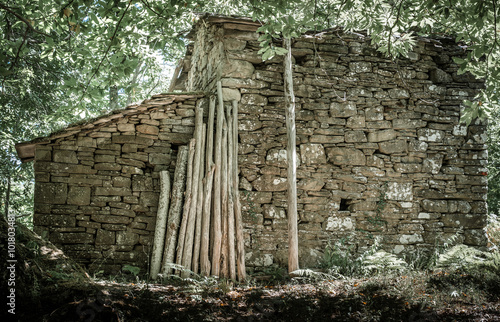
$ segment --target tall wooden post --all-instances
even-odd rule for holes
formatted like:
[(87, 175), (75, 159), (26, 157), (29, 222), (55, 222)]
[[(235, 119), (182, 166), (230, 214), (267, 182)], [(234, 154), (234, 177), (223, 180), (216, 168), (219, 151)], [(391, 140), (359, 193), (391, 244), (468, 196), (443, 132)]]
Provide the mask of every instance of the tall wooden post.
[(288, 242), (289, 250), (288, 269), (289, 273), (299, 269), (298, 256), (298, 239), (297, 216), (297, 200), (296, 177), (296, 137), (295, 114), (295, 99), (293, 87), (291, 50), (291, 38), (284, 38), (284, 45), (288, 52), (285, 57), (284, 62), (284, 87), (286, 107), (287, 150), (287, 161), (288, 165), (287, 174), (288, 195), (287, 193), (288, 213)]

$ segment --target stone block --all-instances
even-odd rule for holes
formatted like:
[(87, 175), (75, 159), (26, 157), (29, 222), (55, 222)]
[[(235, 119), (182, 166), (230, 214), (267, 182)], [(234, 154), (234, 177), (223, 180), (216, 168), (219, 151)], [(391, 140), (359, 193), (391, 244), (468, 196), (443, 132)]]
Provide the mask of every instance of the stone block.
[(193, 134), (191, 133), (160, 133), (158, 137), (159, 137), (160, 140), (163, 140), (173, 144), (179, 145), (184, 144), (188, 144), (191, 138), (193, 138)]
[(129, 224), (132, 220), (132, 218), (120, 216), (104, 215), (91, 215), (91, 219), (96, 222), (102, 223), (117, 224)]
[(442, 216), (442, 221), (446, 227), (457, 227), (455, 228), (463, 227), (469, 229), (482, 229), (486, 226), (487, 222), (487, 216), (484, 214), (463, 214), (457, 213), (459, 214), (446, 214)]
[(357, 129), (364, 128), (365, 126), (365, 117), (362, 115), (354, 115), (356, 116), (349, 117), (347, 120), (346, 127), (349, 128)]
[(258, 120), (251, 120), (245, 119), (243, 120), (239, 120), (238, 125), (238, 130), (241, 131), (246, 131), (250, 132), (255, 131), (261, 128), (262, 128), (262, 122)]
[(264, 88), (269, 87), (269, 83), (259, 80), (248, 79), (232, 78), (222, 78), (221, 81), (223, 87), (236, 88), (247, 88), (260, 89)]
[(229, 38), (225, 38), (223, 41), (225, 49), (231, 51), (238, 51), (242, 50), (246, 47), (247, 41), (238, 39)]
[(33, 223), (35, 226), (39, 226), (62, 227), (76, 227), (76, 219), (74, 215), (55, 215), (41, 214), (35, 213), (33, 219)]
[(121, 177), (113, 177), (112, 180), (113, 187), (117, 187), (130, 188), (131, 186), (131, 179), (127, 177), (119, 176)]
[(366, 158), (363, 152), (360, 150), (352, 148), (347, 148), (335, 147), (333, 148), (327, 148), (326, 150), (327, 156), (328, 154), (329, 161), (336, 165), (366, 165)]
[(115, 239), (115, 232), (102, 229), (98, 229), (97, 232), (95, 241), (95, 245), (114, 245), (116, 240)]
[(248, 62), (249, 61), (230, 59), (226, 59), (224, 65), (222, 69), (222, 77), (250, 79), (255, 69), (252, 63)]
[(142, 124), (136, 126), (136, 130), (141, 133), (153, 135), (158, 135), (159, 131), (159, 128), (156, 126), (144, 124)]
[(234, 101), (232, 100), (240, 101), (241, 99), (241, 95), (239, 90), (238, 89), (224, 88), (222, 89), (223, 99), (225, 101)]
[(153, 145), (154, 141), (153, 139), (147, 138), (142, 136), (130, 135), (123, 135), (119, 134), (121, 135), (116, 135), (112, 136), (112, 143), (123, 144), (138, 144), (142, 145), (149, 146)]
[(90, 205), (91, 188), (89, 187), (69, 186), (69, 189), (67, 198), (67, 202), (68, 204), (77, 205)]
[(275, 176), (271, 175), (264, 175), (257, 178), (257, 179), (252, 182), (252, 185), (256, 191), (286, 191), (287, 189), (287, 179), (285, 178)]
[(76, 232), (51, 232), (50, 235), (49, 240), (57, 244), (92, 244), (94, 241), (94, 235), (92, 234), (81, 232), (82, 233)]
[(35, 148), (35, 160), (38, 161), (52, 161), (52, 154), (51, 150), (37, 148), (39, 147), (37, 145)]
[(367, 137), (364, 131), (358, 131), (346, 131), (345, 134), (345, 142), (350, 143), (354, 143), (367, 142)]
[(126, 123), (120, 123), (116, 125), (118, 126), (117, 127), (118, 131), (123, 132), (134, 132), (135, 130), (135, 126), (134, 124)]
[(241, 103), (247, 105), (257, 105), (264, 106), (268, 104), (268, 100), (266, 96), (261, 95), (257, 94), (243, 94), (241, 99)]
[(326, 163), (326, 157), (324, 147), (320, 144), (309, 143), (305, 144), (300, 144), (300, 153), (302, 161), (305, 165), (322, 164)]
[(116, 234), (116, 244), (118, 245), (122, 245), (126, 246), (128, 245), (132, 246), (137, 244), (139, 241), (139, 236), (138, 234), (127, 231), (117, 231)]
[(390, 89), (388, 92), (390, 98), (401, 99), (406, 99), (410, 97), (410, 95), (408, 91), (406, 89), (394, 88), (395, 89)]
[(422, 209), (427, 212), (446, 213), (448, 212), (448, 204), (446, 200), (433, 200), (425, 199), (421, 201), (421, 203)]
[(132, 190), (135, 191), (153, 191), (153, 181), (151, 176), (143, 175), (133, 175), (132, 178)]
[(379, 142), (379, 151), (384, 154), (391, 154), (406, 153), (408, 150), (408, 146), (406, 140), (395, 140), (391, 141)]
[(425, 129), (419, 129), (417, 132), (418, 139), (421, 141), (432, 142), (442, 142), (445, 136), (445, 135), (444, 131), (424, 128)]
[(428, 157), (423, 161), (422, 170), (423, 171), (428, 173), (437, 174), (439, 173), (442, 166), (444, 155), (440, 154), (428, 154)]
[[(287, 167), (287, 153), (286, 149), (270, 149), (267, 154), (266, 157), (266, 164), (270, 165), (284, 168)], [(297, 168), (301, 163), (300, 154), (296, 153), (296, 162)]]
[(280, 207), (277, 207), (273, 205), (269, 205), (267, 204), (263, 206), (263, 214), (264, 218), (269, 219), (285, 219), (286, 217), (286, 213), (284, 209)]
[(360, 61), (358, 62), (350, 62), (349, 64), (349, 68), (351, 72), (358, 73), (368, 73), (372, 71), (372, 66), (370, 62), (366, 62)]
[(35, 193), (34, 197), (35, 203), (50, 204), (65, 204), (67, 199), (67, 184), (63, 183), (49, 183), (35, 182)]
[(78, 164), (78, 160), (75, 151), (65, 150), (54, 150), (53, 153), (53, 160), (54, 162), (63, 163), (74, 164)]
[(145, 206), (158, 206), (159, 194), (160, 193), (154, 192), (141, 192), (140, 195), (139, 201), (140, 205)]
[(297, 188), (300, 189), (307, 191), (320, 191), (325, 185), (325, 181), (321, 179), (308, 178), (304, 178), (297, 182)]
[(413, 184), (408, 182), (392, 182), (388, 183), (387, 189), (385, 197), (387, 200), (404, 201), (412, 201), (413, 199)]
[(323, 227), (326, 231), (335, 231), (333, 232), (342, 231), (353, 231), (356, 229), (356, 225), (355, 218), (349, 217), (343, 217), (331, 216), (333, 217), (328, 217), (326, 221), (324, 222)]
[(349, 117), (353, 116), (357, 114), (357, 108), (355, 103), (351, 102), (346, 102), (340, 103), (334, 102), (330, 104), (330, 116), (333, 117), (340, 117), (342, 118)]
[(125, 187), (96, 187), (95, 190), (95, 195), (98, 196), (124, 196), (131, 195), (132, 193), (130, 189)]
[(387, 129), (389, 130), (384, 130), (373, 132), (368, 133), (368, 141), (371, 142), (378, 142), (389, 141), (394, 140), (397, 136), (397, 132), (392, 129)]
[(432, 82), (437, 83), (449, 83), (453, 82), (453, 77), (444, 71), (438, 68), (435, 69), (430, 71), (430, 78)]

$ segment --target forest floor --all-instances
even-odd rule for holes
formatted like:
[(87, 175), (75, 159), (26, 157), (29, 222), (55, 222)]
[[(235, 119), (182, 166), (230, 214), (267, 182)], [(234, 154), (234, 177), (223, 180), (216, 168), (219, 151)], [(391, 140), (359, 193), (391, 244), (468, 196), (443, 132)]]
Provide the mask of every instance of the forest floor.
[[(92, 278), (59, 250), (28, 230), (20, 229), (17, 233), (16, 239), (15, 315), (8, 313), (9, 306), (3, 308), (0, 314), (0, 321), (243, 321), (496, 321), (500, 321), (500, 275), (485, 271), (479, 271), (471, 273), (451, 272), (410, 272), (405, 274), (379, 274), (371, 277), (333, 279), (323, 278), (289, 278), (277, 270), (265, 279), (250, 278), (248, 282), (241, 284), (211, 278), (171, 279), (162, 284), (148, 283), (133, 275), (124, 273), (110, 277)], [(0, 223), (0, 252), (7, 254), (7, 230), (2, 219)], [(0, 272), (3, 281), (10, 279), (6, 260), (2, 260), (3, 266)], [(2, 296), (10, 289), (2, 282)]]

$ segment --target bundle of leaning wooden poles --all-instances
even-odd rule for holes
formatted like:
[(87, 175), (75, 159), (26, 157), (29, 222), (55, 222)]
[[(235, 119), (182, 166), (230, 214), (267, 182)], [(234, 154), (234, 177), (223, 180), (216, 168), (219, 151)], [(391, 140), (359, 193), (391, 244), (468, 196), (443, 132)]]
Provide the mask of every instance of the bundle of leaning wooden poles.
[(194, 137), (190, 141), (188, 146), (179, 146), (173, 183), (171, 188), (169, 171), (160, 171), (160, 196), (151, 258), (150, 275), (155, 280), (159, 274), (166, 276), (177, 273), (184, 277), (188, 277), (193, 273), (205, 276), (215, 276), (241, 280), (245, 279), (245, 261), (243, 229), (238, 187), (239, 183), (238, 172), (238, 105), (236, 101), (224, 105), (221, 83), (217, 82), (217, 101), (214, 95), (209, 100), (208, 117), (207, 124), (203, 123), (203, 105), (199, 104), (195, 107), (195, 124)]

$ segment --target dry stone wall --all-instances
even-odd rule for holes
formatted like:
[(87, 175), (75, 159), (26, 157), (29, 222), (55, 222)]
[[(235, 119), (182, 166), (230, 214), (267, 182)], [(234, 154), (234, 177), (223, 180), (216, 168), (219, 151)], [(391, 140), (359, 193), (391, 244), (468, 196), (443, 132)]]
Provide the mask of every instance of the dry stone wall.
[[(432, 248), (438, 240), (457, 234), (465, 244), (480, 246), (485, 244), (483, 230), (486, 219), (486, 166), (485, 125), (478, 121), (467, 127), (458, 123), (463, 99), (471, 99), (484, 84), (468, 75), (459, 75), (451, 57), (464, 54), (462, 49), (445, 39), (437, 40), (421, 39), (408, 59), (389, 60), (378, 54), (365, 35), (337, 30), (316, 35), (306, 35), (293, 41), (294, 85), (297, 102), (297, 160), (300, 266), (315, 266), (327, 243), (342, 240), (359, 252), (373, 244), (374, 238), (380, 237), (385, 248), (395, 253), (411, 252), (420, 247)], [(178, 145), (185, 145), (194, 134), (194, 106), (202, 101), (200, 96), (176, 100), (166, 97), (157, 99), (154, 107), (136, 106), (135, 113), (97, 120), (92, 127), (84, 126), (66, 129), (65, 137), (52, 136), (35, 147), (35, 210), (34, 223), (37, 231), (62, 247), (70, 255), (95, 270), (118, 271), (124, 263), (146, 268), (153, 234), (159, 194), (159, 171), (168, 169), (173, 176)], [(257, 26), (246, 20), (242, 23), (208, 20), (196, 25), (194, 41), (187, 54), (177, 88), (195, 91), (214, 92), (216, 81), (221, 80), (225, 102), (238, 101), (240, 193), (245, 231), (247, 266), (249, 271), (273, 265), (287, 266), (286, 136), (283, 87), (283, 65), (281, 56), (265, 62), (260, 59)]]
[(176, 103), (166, 99), (163, 106), (161, 100), (156, 102), (157, 107), (150, 109), (140, 108), (134, 115), (128, 116), (119, 115), (115, 120), (88, 131), (81, 127), (77, 134), (37, 145), (35, 153), (35, 206), (34, 223), (36, 231), (61, 247), (67, 254), (96, 271), (115, 272), (120, 270), (123, 264), (135, 265), (146, 269), (154, 233), (159, 193), (159, 171), (169, 170), (173, 177), (178, 146), (187, 144), (194, 130), (194, 109), (197, 97)]
[[(385, 248), (396, 253), (410, 252), (419, 247), (432, 248), (436, 242), (458, 234), (461, 241), (467, 244), (481, 246), (485, 244), (483, 229), (486, 218), (486, 166), (485, 125), (477, 121), (468, 127), (458, 123), (463, 99), (472, 99), (484, 84), (468, 75), (457, 75), (457, 68), (451, 57), (463, 55), (463, 50), (447, 39), (435, 40), (421, 39), (408, 59), (390, 60), (379, 54), (364, 34), (337, 30), (316, 35), (306, 35), (293, 41), (295, 95), (297, 99), (297, 160), (300, 263), (304, 266), (316, 265), (327, 242), (343, 240), (360, 251), (372, 244), (379, 235)], [(256, 268), (276, 264), (287, 266), (286, 172), (286, 135), (284, 109), (282, 57), (263, 62), (257, 53), (260, 48), (257, 33), (246, 24), (222, 23), (205, 23), (197, 26), (203, 30), (194, 41), (194, 56), (210, 43), (217, 49), (218, 55), (211, 55), (190, 74), (192, 78), (220, 68), (222, 60), (221, 80), (227, 100), (239, 100), (239, 154), (241, 199), (246, 227), (247, 265)], [(189, 89), (206, 90), (196, 86)]]

